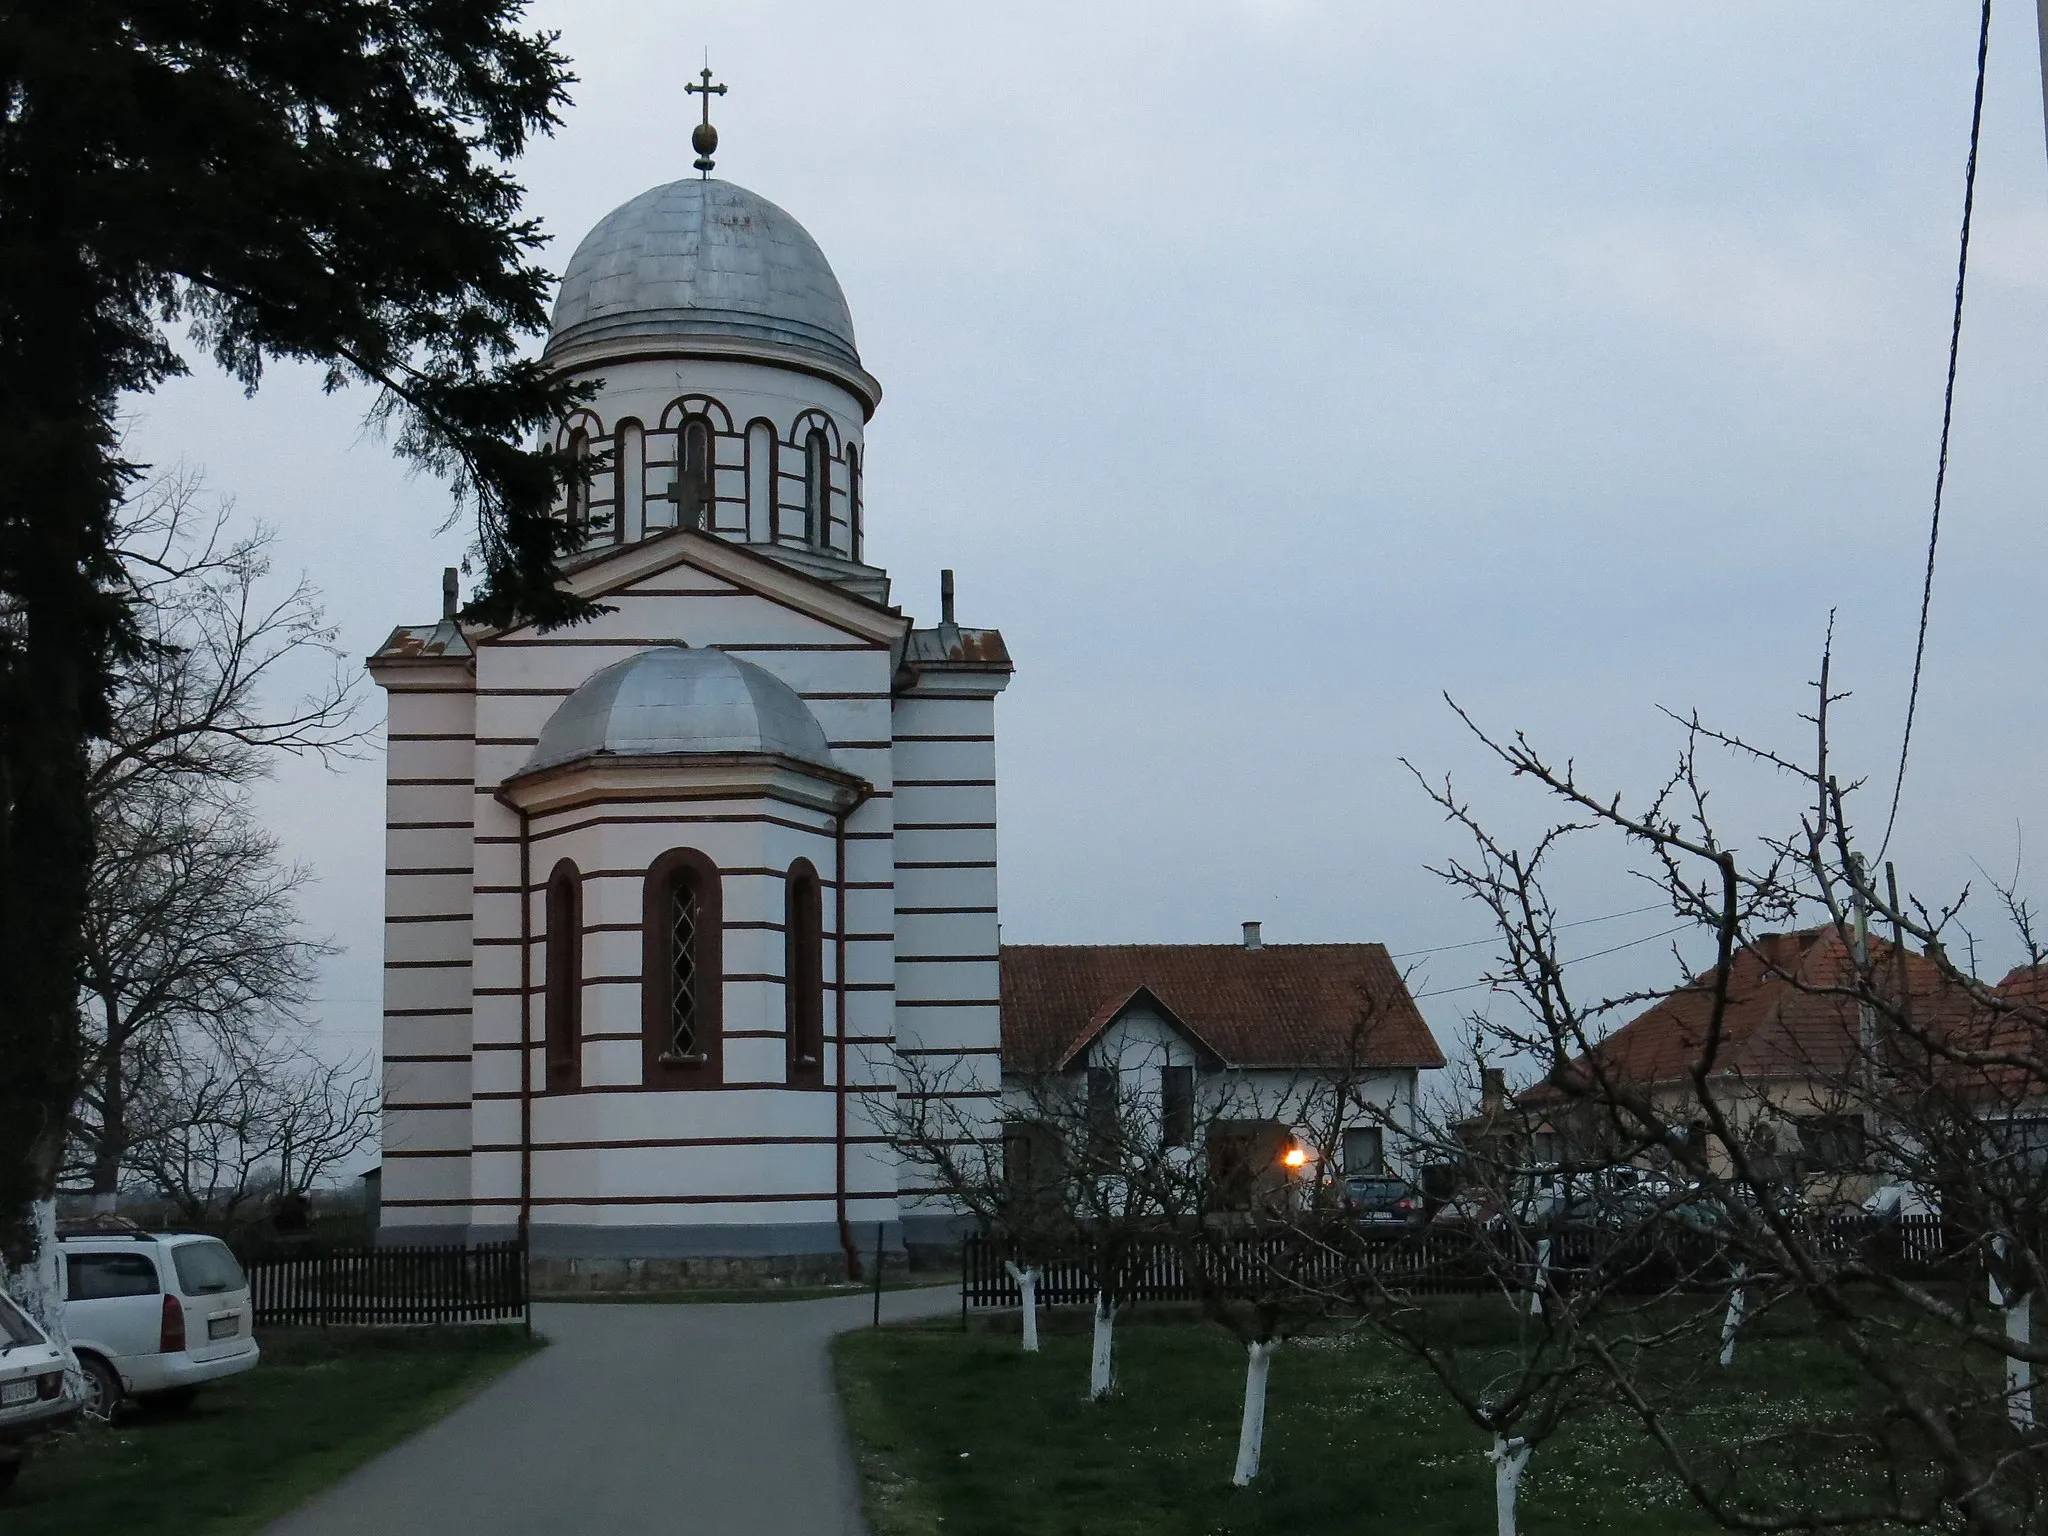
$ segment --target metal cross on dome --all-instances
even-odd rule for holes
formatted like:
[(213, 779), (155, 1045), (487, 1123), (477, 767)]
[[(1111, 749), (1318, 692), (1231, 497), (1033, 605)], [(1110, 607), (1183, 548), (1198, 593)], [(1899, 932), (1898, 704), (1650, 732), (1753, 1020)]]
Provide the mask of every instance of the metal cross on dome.
[(686, 93), (702, 94), (703, 99), (701, 123), (693, 129), (691, 141), (698, 156), (693, 165), (706, 178), (713, 167), (712, 156), (718, 145), (718, 134), (710, 119), (710, 103), (712, 95), (726, 95), (727, 85), (712, 83), (713, 75), (707, 63), (701, 72), (701, 83), (686, 83)]

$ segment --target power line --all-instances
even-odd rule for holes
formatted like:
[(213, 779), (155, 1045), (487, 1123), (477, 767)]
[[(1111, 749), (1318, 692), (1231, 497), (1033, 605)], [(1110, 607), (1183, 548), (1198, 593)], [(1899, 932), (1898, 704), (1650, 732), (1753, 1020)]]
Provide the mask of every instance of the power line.
[[(1396, 960), (1456, 951), (1494, 943), (1498, 938), (1497, 934), (1489, 937), (1395, 954), (1389, 957)], [(1615, 920), (1621, 918), (1663, 909), (1666, 903), (1658, 902), (1617, 913), (1577, 920), (1556, 926), (1558, 931)]]
[(1958, 265), (1937, 471), (1911, 682), (1895, 784), (1884, 836), (1877, 857), (1881, 862), (1892, 835), (1899, 810), (1922, 673), (1950, 440), (1979, 149), (1986, 79), (1992, 0), (1984, 0), (1981, 14), (1973, 110), (1967, 162)]
[[(1606, 949), (1560, 962), (1560, 968), (1607, 956), (1684, 931), (1695, 926), (1691, 923), (1683, 923), (1668, 929), (1619, 944)], [(1447, 995), (1483, 988), (1491, 988), (1496, 984), (1488, 979), (1472, 983), (1416, 994), (1414, 1000)]]

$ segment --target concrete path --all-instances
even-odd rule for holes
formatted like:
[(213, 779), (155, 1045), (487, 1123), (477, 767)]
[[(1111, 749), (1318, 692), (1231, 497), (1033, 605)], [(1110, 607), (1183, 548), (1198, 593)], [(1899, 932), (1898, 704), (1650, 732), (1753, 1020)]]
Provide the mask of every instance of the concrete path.
[[(362, 1467), (268, 1529), (266, 1536), (469, 1536), (862, 1536), (857, 1477), (833, 1390), (827, 1348), (831, 1335), (869, 1322), (872, 1300), (865, 1295), (806, 1302), (684, 1305), (544, 1305), (535, 1307), (535, 1328), (553, 1342), (437, 1424)], [(958, 1306), (958, 1287), (885, 1293), (884, 1318), (942, 1314)]]

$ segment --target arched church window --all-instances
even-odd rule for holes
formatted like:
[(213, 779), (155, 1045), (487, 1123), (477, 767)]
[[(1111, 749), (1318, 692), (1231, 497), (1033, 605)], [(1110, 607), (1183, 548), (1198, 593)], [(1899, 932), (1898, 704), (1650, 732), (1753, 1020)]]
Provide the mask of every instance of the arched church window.
[(863, 529), (862, 488), (860, 474), (861, 469), (858, 449), (850, 443), (846, 450), (848, 490), (849, 555), (856, 563), (862, 558)]
[(645, 882), (643, 906), (643, 1011), (644, 1079), (650, 1086), (687, 1087), (717, 1084), (721, 1073), (723, 946), (722, 893), (718, 868), (700, 851), (678, 848), (663, 854), (650, 868)]
[(829, 536), (830, 508), (830, 457), (827, 437), (822, 428), (814, 427), (806, 437), (804, 446), (805, 498), (805, 542), (815, 547), (823, 545)]
[(643, 424), (634, 418), (620, 421), (616, 431), (615, 482), (613, 542), (635, 542), (644, 536), (645, 442)]
[(567, 447), (571, 470), (567, 492), (567, 520), (575, 541), (579, 546), (587, 535), (589, 518), (589, 486), (584, 470), (590, 455), (590, 437), (586, 430), (579, 427), (571, 432)]
[(564, 859), (556, 865), (548, 881), (545, 898), (545, 954), (544, 1025), (547, 1092), (573, 1091), (580, 1086), (581, 918), (580, 876), (575, 863)]
[(764, 420), (756, 420), (748, 426), (746, 435), (747, 511), (747, 538), (749, 542), (772, 543), (775, 535), (775, 509), (777, 494), (777, 470), (778, 442), (774, 425)]
[(715, 486), (713, 433), (709, 420), (701, 415), (686, 418), (681, 431), (676, 499), (678, 527), (707, 528), (712, 527)]
[(808, 860), (798, 859), (787, 872), (785, 891), (785, 990), (790, 1082), (815, 1085), (822, 1082), (823, 1034), (823, 941), (821, 884), (815, 868)]

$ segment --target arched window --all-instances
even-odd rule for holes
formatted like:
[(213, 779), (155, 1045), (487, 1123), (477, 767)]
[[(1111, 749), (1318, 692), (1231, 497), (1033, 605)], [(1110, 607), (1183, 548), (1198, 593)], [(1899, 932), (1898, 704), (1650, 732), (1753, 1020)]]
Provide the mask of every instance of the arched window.
[(581, 893), (579, 873), (574, 863), (565, 859), (555, 866), (545, 891), (545, 964), (544, 1019), (547, 1092), (572, 1091), (580, 1087), (581, 1045), (580, 1014), (581, 988)]
[(678, 444), (680, 457), (676, 494), (678, 527), (707, 529), (712, 526), (715, 489), (713, 434), (709, 420), (699, 415), (685, 419)]
[(571, 462), (568, 488), (566, 517), (576, 544), (580, 545), (587, 535), (589, 518), (589, 486), (585, 477), (585, 468), (590, 454), (590, 437), (586, 430), (580, 427), (572, 431), (568, 441), (567, 452)]
[(784, 967), (789, 1081), (814, 1086), (822, 1083), (823, 1037), (823, 942), (821, 885), (818, 874), (808, 860), (798, 859), (787, 872), (785, 892), (785, 962)]
[(804, 447), (805, 499), (805, 542), (815, 547), (825, 543), (829, 535), (830, 509), (830, 457), (827, 436), (822, 428), (814, 427), (806, 436)]
[(863, 533), (862, 487), (860, 476), (861, 469), (858, 448), (848, 443), (846, 454), (848, 489), (849, 557), (858, 563), (862, 557)]
[(756, 420), (748, 426), (746, 436), (747, 510), (747, 538), (749, 542), (772, 543), (775, 535), (775, 507), (777, 495), (778, 440), (773, 425), (763, 420)]
[(615, 483), (613, 542), (637, 542), (644, 534), (645, 447), (643, 426), (638, 420), (629, 419), (620, 422), (616, 431)]
[(674, 1088), (716, 1085), (722, 1078), (723, 919), (721, 882), (715, 863), (696, 850), (675, 849), (661, 855), (648, 870), (643, 899), (643, 1010), (644, 1080), (648, 1085)]

